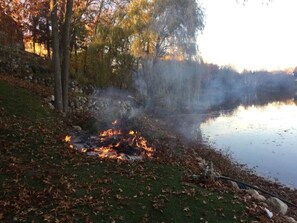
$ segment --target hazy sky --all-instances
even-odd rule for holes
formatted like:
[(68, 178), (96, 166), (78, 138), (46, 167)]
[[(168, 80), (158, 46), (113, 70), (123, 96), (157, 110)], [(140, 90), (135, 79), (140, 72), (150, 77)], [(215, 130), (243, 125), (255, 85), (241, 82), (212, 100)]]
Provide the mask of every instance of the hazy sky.
[(198, 0), (205, 10), (206, 18), (206, 25), (204, 31), (198, 38), (199, 51), (206, 62), (213, 63), (220, 65), (231, 65), (239, 70), (246, 69), (254, 70), (265, 69), (270, 70), (281, 69), (297, 66), (297, 0), (272, 0), (269, 4), (261, 3), (269, 0), (248, 0), (244, 5), (242, 0)]

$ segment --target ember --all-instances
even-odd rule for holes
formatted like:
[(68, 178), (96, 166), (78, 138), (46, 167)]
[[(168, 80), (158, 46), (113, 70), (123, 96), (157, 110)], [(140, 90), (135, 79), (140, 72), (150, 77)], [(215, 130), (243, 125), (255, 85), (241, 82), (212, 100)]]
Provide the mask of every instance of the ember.
[(147, 140), (137, 132), (132, 130), (128, 131), (115, 129), (117, 122), (116, 120), (113, 124), (113, 128), (106, 130), (102, 132), (97, 136), (91, 136), (81, 132), (77, 132), (73, 134), (69, 135), (65, 137), (64, 141), (68, 144), (69, 148), (73, 148), (81, 152), (86, 153), (91, 156), (97, 156), (101, 158), (105, 158), (121, 160), (141, 160), (147, 158), (152, 158), (155, 150), (152, 147), (148, 146)]
[(68, 142), (67, 143), (71, 141), (71, 136), (66, 136), (64, 140), (66, 141), (64, 142)]

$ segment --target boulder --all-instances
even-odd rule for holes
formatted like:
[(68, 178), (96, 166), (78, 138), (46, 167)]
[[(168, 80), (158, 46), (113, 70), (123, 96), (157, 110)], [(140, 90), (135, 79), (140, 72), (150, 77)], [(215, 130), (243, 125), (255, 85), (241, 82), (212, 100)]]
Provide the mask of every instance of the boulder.
[(287, 217), (285, 217), (287, 223), (297, 223), (297, 222), (294, 218), (290, 217), (285, 216)]
[(257, 191), (253, 189), (248, 189), (250, 190), (247, 190), (248, 195), (249, 194), (255, 199), (259, 201), (265, 201), (266, 199), (264, 196), (259, 194), (258, 191)]
[(237, 183), (232, 181), (230, 181), (231, 186), (236, 190), (238, 190), (239, 192), (240, 189)]
[(284, 202), (279, 199), (275, 197), (272, 197), (267, 200), (268, 205), (270, 205), (273, 210), (280, 214), (284, 215), (286, 214), (288, 210), (288, 206)]

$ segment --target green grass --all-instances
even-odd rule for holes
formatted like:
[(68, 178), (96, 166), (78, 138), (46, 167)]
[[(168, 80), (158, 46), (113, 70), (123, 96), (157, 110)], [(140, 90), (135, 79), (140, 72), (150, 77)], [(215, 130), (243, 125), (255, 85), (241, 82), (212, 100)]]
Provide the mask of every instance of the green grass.
[(48, 110), (44, 108), (41, 102), (41, 99), (33, 95), (29, 92), (27, 90), (10, 85), (2, 81), (0, 81), (0, 107), (5, 107), (5, 111), (9, 114), (21, 117), (21, 116), (32, 119), (37, 119), (41, 118), (48, 117), (50, 114)]
[[(212, 191), (196, 185), (183, 182), (184, 168), (168, 164), (161, 164), (153, 160), (139, 163), (121, 163), (89, 157), (84, 154), (80, 154), (66, 148), (61, 139), (67, 132), (67, 126), (63, 125), (60, 119), (51, 114), (47, 109), (43, 108), (39, 98), (24, 90), (0, 82), (0, 105), (1, 109), (0, 132), (1, 153), (0, 160), (0, 174), (0, 211), (3, 215), (2, 221), (11, 222), (14, 218), (21, 222), (54, 222), (58, 220), (62, 222), (181, 222), (238, 222), (245, 208), (235, 200), (233, 194), (217, 191)], [(250, 219), (243, 218), (247, 223)], [(238, 220), (233, 220), (235, 215)]]
[[(141, 222), (146, 218), (150, 222), (232, 222), (235, 215), (239, 219), (244, 210), (243, 206), (236, 204), (232, 194), (227, 193), (213, 192), (208, 190), (191, 184), (183, 185), (182, 181), (183, 169), (178, 167), (162, 165), (151, 162), (145, 163), (140, 165), (136, 164), (131, 166), (126, 164), (102, 163), (98, 162), (79, 168), (72, 169), (72, 163), (66, 168), (69, 175), (75, 173), (75, 178), (80, 185), (80, 189), (74, 192), (71, 197), (78, 198), (84, 196), (90, 196), (98, 199), (105, 205), (101, 206), (87, 207), (84, 205), (75, 209), (77, 214), (83, 212), (89, 214), (94, 222), (107, 222), (111, 221), (111, 217), (117, 221), (126, 222)], [(92, 185), (90, 190), (85, 186)], [(137, 170), (139, 168), (143, 169), (141, 171)], [(77, 216), (78, 220), (81, 217)]]

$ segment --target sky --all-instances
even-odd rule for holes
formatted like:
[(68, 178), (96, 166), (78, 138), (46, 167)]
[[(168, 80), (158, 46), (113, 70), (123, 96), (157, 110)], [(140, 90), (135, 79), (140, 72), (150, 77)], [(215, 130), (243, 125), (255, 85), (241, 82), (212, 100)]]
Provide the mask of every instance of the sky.
[(251, 70), (284, 70), (284, 69), (297, 66), (297, 0), (262, 0), (249, 0), (243, 4), (243, 0), (197, 0), (205, 11), (206, 16), (205, 21), (205, 28), (202, 34), (198, 35), (197, 40), (200, 54), (205, 62), (217, 64), (221, 66), (228, 65), (240, 71), (244, 69)]

